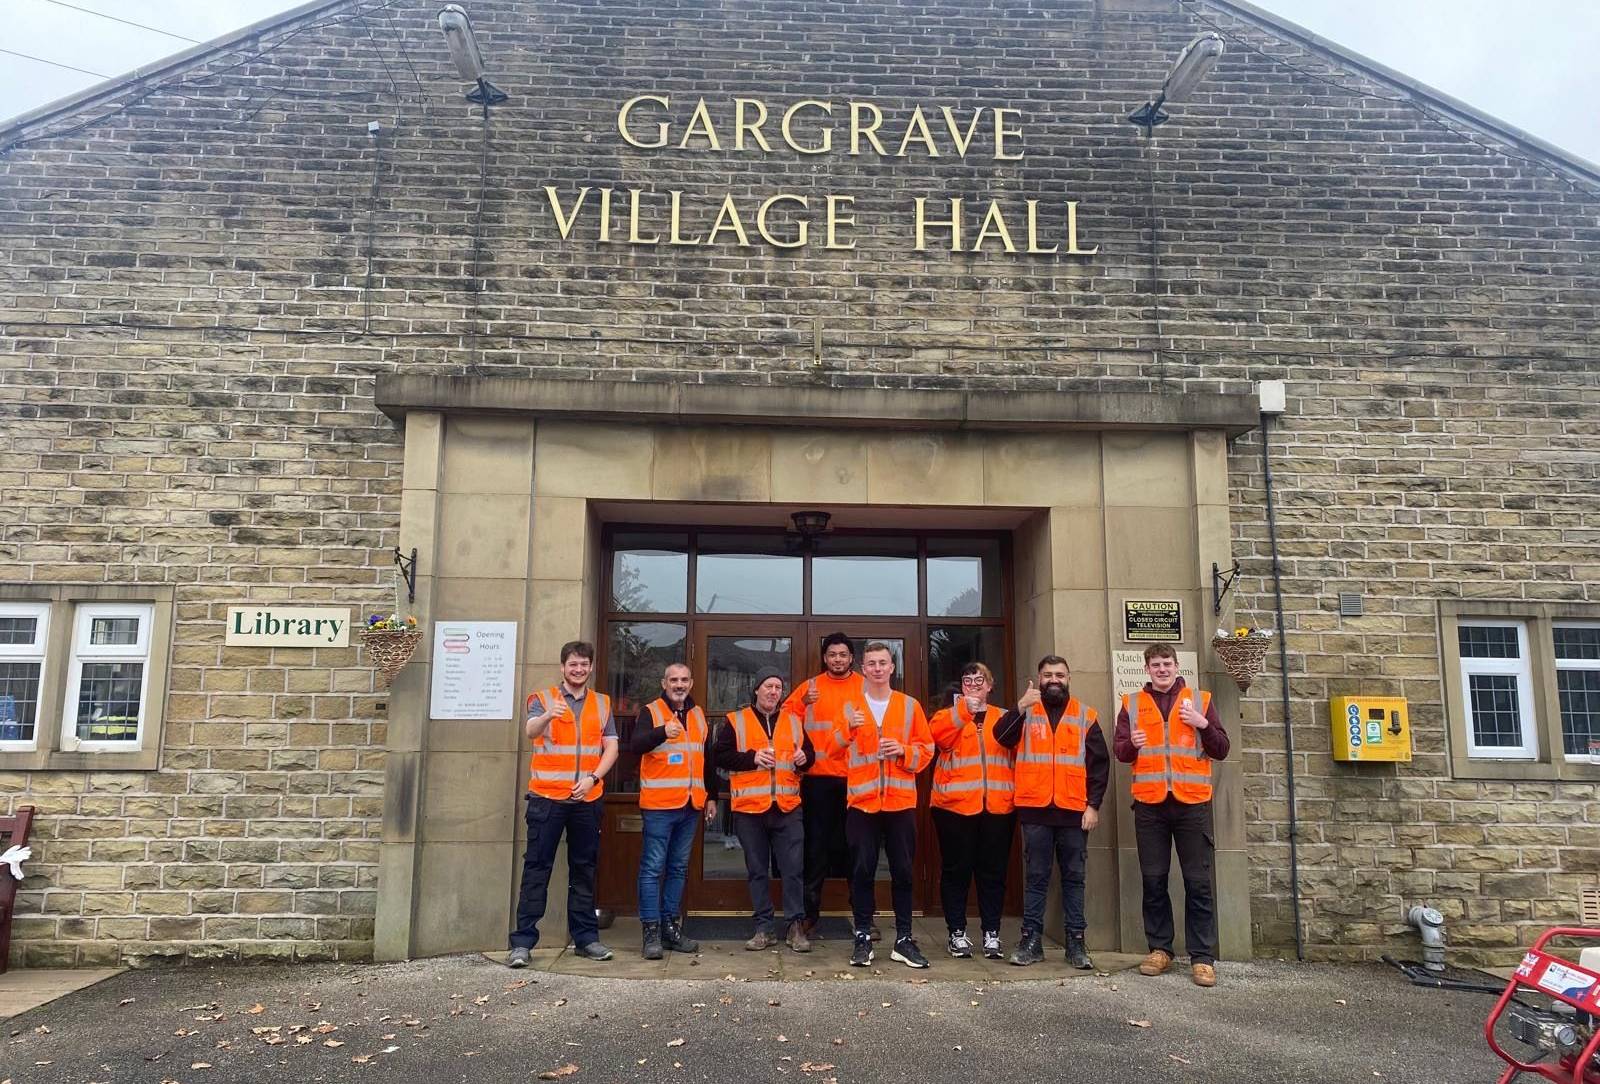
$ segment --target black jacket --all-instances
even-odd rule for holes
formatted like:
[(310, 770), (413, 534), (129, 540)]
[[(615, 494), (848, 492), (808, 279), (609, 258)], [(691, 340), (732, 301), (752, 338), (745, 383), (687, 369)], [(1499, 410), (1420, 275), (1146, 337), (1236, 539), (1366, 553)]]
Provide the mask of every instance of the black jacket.
[[(646, 705), (634, 720), (630, 733), (629, 750), (637, 756), (642, 756), (654, 750), (667, 740), (665, 728), (656, 726)], [(706, 745), (703, 751), (705, 788), (709, 799), (715, 799), (718, 795), (719, 779), (713, 759), (713, 743), (716, 726), (708, 719), (709, 730)], [(697, 706), (691, 696), (686, 699), (682, 709), (674, 712), (680, 723), (686, 724), (687, 713)]]
[[(1097, 810), (1102, 806), (1109, 785), (1110, 773), (1110, 754), (1101, 728), (1097, 720), (1088, 727), (1085, 736), (1085, 763), (1087, 778), (1087, 805)], [(1008, 748), (1015, 748), (1021, 741), (1025, 715), (1012, 708), (1005, 713), (995, 725), (994, 736), (998, 743)], [(1057, 820), (1076, 819), (1077, 815), (1070, 811), (1055, 809), (1032, 809), (1018, 806), (1018, 816), (1021, 823), (1053, 823)], [(1063, 704), (1058, 709), (1045, 705), (1045, 712), (1053, 729), (1058, 724), (1067, 705)], [(1052, 817), (1051, 813), (1067, 815)]]
[[(756, 770), (755, 751), (738, 751), (736, 733), (731, 725), (718, 726), (715, 742), (715, 766), (727, 772)], [(780, 712), (782, 707), (770, 714), (765, 715), (751, 704), (751, 708), (770, 738)], [(810, 735), (803, 732), (803, 750), (807, 762), (797, 770), (803, 774), (815, 761), (816, 754)]]

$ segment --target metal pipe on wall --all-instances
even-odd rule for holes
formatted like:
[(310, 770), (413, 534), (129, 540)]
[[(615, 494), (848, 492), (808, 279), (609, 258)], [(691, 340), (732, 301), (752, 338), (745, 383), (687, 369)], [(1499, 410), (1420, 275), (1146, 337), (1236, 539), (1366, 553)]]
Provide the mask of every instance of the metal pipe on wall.
[(1294, 750), (1284, 608), (1281, 580), (1281, 566), (1278, 550), (1269, 435), (1273, 414), (1263, 410), (1260, 416), (1262, 439), (1262, 456), (1268, 532), (1273, 578), (1280, 664), (1282, 708), (1286, 761), (1286, 781), (1288, 805), (1291, 889), (1296, 957), (1300, 962), (1305, 959), (1298, 874), (1297, 828)]

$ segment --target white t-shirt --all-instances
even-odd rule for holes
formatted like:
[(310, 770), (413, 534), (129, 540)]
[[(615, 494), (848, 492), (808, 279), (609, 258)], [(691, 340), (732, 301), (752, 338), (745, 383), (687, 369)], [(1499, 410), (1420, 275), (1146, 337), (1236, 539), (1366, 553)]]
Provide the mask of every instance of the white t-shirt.
[(883, 720), (889, 704), (889, 697), (880, 700), (874, 699), (869, 695), (865, 697), (874, 722), (881, 732), (883, 725)]

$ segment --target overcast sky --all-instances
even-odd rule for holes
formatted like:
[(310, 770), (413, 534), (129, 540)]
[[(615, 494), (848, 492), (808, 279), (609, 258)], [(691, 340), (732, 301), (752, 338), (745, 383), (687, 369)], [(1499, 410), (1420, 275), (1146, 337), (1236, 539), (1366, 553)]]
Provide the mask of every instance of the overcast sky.
[[(1261, 6), (1594, 162), (1600, 162), (1600, 109), (1600, 0), (1255, 0)], [(4, 0), (0, 50), (27, 54), (110, 77), (190, 47), (191, 42), (73, 10), (86, 8), (192, 39), (208, 40), (298, 4), (281, 0)], [(0, 118), (8, 118), (99, 82), (96, 78), (0, 52)]]

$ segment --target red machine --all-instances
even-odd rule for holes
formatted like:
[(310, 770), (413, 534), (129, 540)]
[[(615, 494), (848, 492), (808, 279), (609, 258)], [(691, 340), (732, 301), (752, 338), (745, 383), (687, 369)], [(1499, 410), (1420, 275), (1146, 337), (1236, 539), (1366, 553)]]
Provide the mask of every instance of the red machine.
[[(1600, 1084), (1600, 1026), (1600, 928), (1558, 927), (1544, 932), (1526, 954), (1484, 1025), (1489, 1048), (1508, 1065), (1498, 1084), (1509, 1084), (1524, 1074), (1535, 1074), (1556, 1084)], [(1510, 1037), (1538, 1052), (1528, 1060), (1521, 1060), (1503, 1048), (1495, 1033), (1503, 1014)], [(1597, 942), (1580, 950), (1577, 962), (1545, 950), (1548, 943), (1556, 938)], [(1518, 993), (1529, 993), (1549, 999), (1548, 1008), (1525, 1000)]]

